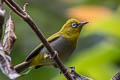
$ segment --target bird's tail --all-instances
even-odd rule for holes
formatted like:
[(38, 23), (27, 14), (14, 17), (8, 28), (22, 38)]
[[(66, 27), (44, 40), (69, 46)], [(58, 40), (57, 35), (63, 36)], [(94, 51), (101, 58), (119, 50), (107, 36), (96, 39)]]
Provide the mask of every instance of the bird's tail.
[(16, 72), (20, 73), (21, 72), (30, 66), (30, 62), (23, 62), (15, 66), (15, 68)]

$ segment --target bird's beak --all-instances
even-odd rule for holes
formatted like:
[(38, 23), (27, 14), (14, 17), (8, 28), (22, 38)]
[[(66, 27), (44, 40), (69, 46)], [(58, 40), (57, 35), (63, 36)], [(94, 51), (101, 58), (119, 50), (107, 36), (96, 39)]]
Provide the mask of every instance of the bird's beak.
[(79, 26), (82, 27), (89, 22), (86, 21), (84, 22), (80, 22)]

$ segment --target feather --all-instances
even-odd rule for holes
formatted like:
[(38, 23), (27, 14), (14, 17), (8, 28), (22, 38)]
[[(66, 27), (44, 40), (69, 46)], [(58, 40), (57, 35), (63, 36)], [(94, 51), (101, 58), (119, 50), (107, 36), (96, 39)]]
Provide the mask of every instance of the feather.
[[(29, 61), (30, 60), (34, 57), (38, 55), (44, 46), (42, 43), (36, 47), (26, 58), (25, 61)], [(60, 37), (59, 33), (56, 34), (58, 35), (55, 34), (51, 36), (46, 40), (50, 43), (53, 41), (54, 41)]]

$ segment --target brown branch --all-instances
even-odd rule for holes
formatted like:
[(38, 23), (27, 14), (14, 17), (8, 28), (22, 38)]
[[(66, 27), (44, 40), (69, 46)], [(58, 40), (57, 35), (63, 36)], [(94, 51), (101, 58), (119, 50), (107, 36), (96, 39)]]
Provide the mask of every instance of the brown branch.
[(3, 2), (3, 0), (0, 0), (0, 8), (2, 8)]
[(117, 73), (116, 73), (114, 77), (113, 76), (112, 80), (120, 80), (120, 72), (119, 72)]
[(12, 0), (4, 0), (7, 5), (17, 14), (27, 23), (29, 24), (29, 25), (33, 30), (42, 42), (44, 45), (48, 50), (51, 54), (52, 57), (53, 55), (53, 58), (61, 71), (68, 80), (74, 80), (70, 73), (70, 71), (68, 71), (68, 70), (63, 64), (58, 55), (56, 55), (57, 53), (49, 44), (47, 40), (45, 38), (40, 31), (38, 27), (32, 19), (23, 9), (19, 7), (19, 5)]
[(3, 27), (5, 15), (5, 11), (2, 7), (3, 3), (3, 0), (0, 0), (0, 41), (2, 37)]
[(25, 3), (23, 7), (23, 11), (25, 12), (26, 10), (27, 5), (28, 7), (28, 3)]

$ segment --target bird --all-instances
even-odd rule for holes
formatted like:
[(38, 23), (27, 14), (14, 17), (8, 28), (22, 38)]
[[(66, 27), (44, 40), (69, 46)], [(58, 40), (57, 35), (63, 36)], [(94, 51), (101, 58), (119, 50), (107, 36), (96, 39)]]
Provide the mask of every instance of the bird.
[[(57, 32), (49, 37), (48, 38), (47, 40), (52, 48), (58, 52), (58, 55), (62, 61), (64, 61), (68, 59), (71, 55), (75, 49), (77, 44), (80, 33), (84, 25), (88, 23), (87, 21), (80, 21), (77, 19), (68, 19), (61, 29)], [(32, 67), (36, 68), (36, 69), (41, 67), (42, 66), (46, 66), (51, 65), (56, 66), (56, 64), (52, 57), (51, 56), (49, 52), (43, 44), (42, 43), (38, 45), (26, 58), (23, 62), (15, 66), (15, 70), (19, 73), (26, 69), (27, 68)]]

